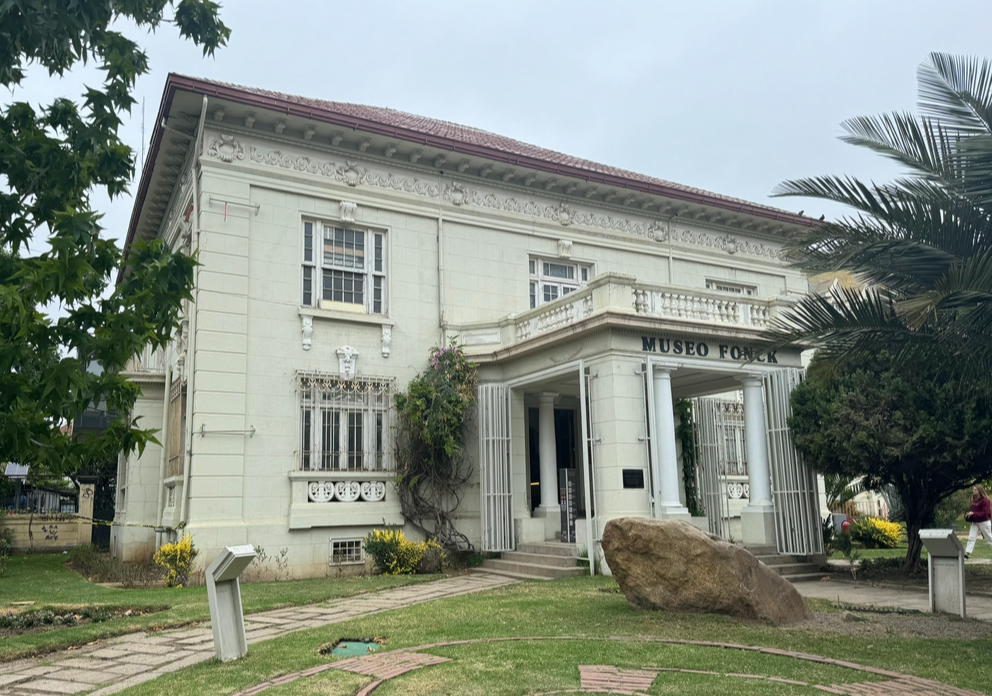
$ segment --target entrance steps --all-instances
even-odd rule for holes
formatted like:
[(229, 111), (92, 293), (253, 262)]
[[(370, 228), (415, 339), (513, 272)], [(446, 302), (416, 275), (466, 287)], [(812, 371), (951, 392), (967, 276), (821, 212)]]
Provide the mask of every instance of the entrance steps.
[(761, 562), (768, 566), (785, 579), (793, 583), (814, 580), (820, 580), (824, 574), (821, 570), (821, 564), (810, 561), (805, 557), (801, 557), (779, 554), (774, 546), (766, 547), (744, 547)]
[(475, 572), (489, 573), (526, 580), (545, 580), (579, 576), (588, 573), (588, 569), (577, 565), (577, 550), (575, 545), (553, 541), (546, 542), (520, 543), (516, 551), (503, 552), (500, 559), (486, 559), (481, 567), (472, 569)]
[[(489, 573), (524, 580), (546, 580), (567, 577), (577, 577), (588, 573), (588, 567), (577, 565), (577, 550), (575, 545), (553, 541), (521, 543), (516, 551), (503, 552), (500, 559), (486, 559), (481, 567), (475, 568), (471, 572)], [(805, 558), (779, 554), (774, 546), (762, 547), (744, 547), (755, 557), (791, 583), (821, 579), (823, 575), (820, 564), (809, 561)]]

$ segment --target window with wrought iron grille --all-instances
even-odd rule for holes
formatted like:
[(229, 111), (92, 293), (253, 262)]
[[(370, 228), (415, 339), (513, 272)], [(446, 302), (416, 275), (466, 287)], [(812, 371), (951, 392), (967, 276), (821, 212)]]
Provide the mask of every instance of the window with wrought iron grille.
[(304, 471), (385, 471), (391, 469), (389, 446), (389, 418), (393, 380), (384, 378), (355, 378), (351, 380), (340, 379), (337, 375), (317, 373), (298, 373), (301, 414), (300, 447), (300, 469)]
[(530, 258), (529, 263), (529, 289), (530, 309), (558, 299), (585, 286), (592, 274), (592, 266), (560, 260), (553, 260), (537, 258)]
[(359, 564), (365, 562), (364, 545), (362, 539), (344, 539), (340, 540), (331, 540), (330, 559), (330, 563), (335, 565), (340, 564)]
[(340, 227), (313, 220), (303, 220), (302, 306), (379, 314), (387, 314), (386, 289), (386, 261), (385, 236), (384, 232)]

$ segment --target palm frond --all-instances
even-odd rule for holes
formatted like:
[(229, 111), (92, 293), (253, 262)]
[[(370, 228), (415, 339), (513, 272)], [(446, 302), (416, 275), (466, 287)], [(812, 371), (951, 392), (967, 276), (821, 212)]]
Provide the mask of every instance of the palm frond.
[(870, 149), (899, 163), (923, 176), (936, 178), (950, 185), (963, 179), (963, 173), (959, 171), (960, 162), (954, 158), (954, 144), (961, 139), (957, 131), (949, 131), (937, 121), (926, 118), (917, 118), (910, 114), (888, 114), (879, 116), (856, 117), (841, 123), (848, 134), (840, 137), (841, 141)]
[(933, 52), (918, 69), (919, 105), (922, 112), (928, 114), (965, 133), (976, 134), (992, 132), (992, 65), (988, 60)]
[(961, 328), (984, 331), (992, 324), (992, 251), (987, 251), (955, 265), (927, 292), (917, 296), (909, 297), (897, 303), (897, 311), (906, 323), (913, 328), (922, 326), (939, 312), (954, 311)]

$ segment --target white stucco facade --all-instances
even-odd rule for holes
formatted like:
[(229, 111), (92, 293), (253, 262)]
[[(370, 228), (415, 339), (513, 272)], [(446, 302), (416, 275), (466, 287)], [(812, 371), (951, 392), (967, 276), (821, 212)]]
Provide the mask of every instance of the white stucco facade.
[[(742, 512), (744, 542), (774, 546), (777, 534), (768, 465), (769, 433), (762, 397), (767, 376), (800, 365), (799, 353), (786, 350), (748, 362), (749, 347), (769, 320), (807, 287), (804, 278), (778, 256), (785, 237), (810, 221), (786, 213), (606, 168), (587, 170), (578, 162), (553, 162), (537, 148), (522, 153), (489, 145), (481, 132), (407, 123), (385, 110), (354, 115), (336, 107), (171, 76), (136, 205), (129, 238), (156, 238), (198, 254), (193, 301), (169, 350), (135, 360), (132, 372), (144, 389), (138, 408), (162, 433), (162, 445), (123, 460), (113, 550), (125, 559), (148, 558), (157, 545), (185, 528), (209, 561), (222, 546), (247, 543), (287, 552), (289, 575), (310, 577), (333, 571), (333, 548), (347, 561), (354, 542), (375, 527), (405, 524), (392, 487), (390, 398), (425, 367), (430, 348), (456, 339), (479, 362), (482, 385), (499, 385), (509, 427), (494, 456), (479, 441), (484, 423), (471, 427), (468, 445), (476, 471), (458, 513), (458, 527), (479, 549), (552, 538), (557, 530), (557, 483), (542, 481), (559, 468), (576, 468), (580, 492), (579, 546), (595, 544), (607, 519), (628, 515), (688, 518), (674, 431), (673, 400), (744, 389), (751, 490), (763, 493)], [(508, 495), (498, 499), (483, 478), (506, 466)], [(542, 490), (554, 491), (555, 501), (536, 502)], [(493, 418), (493, 408), (484, 407), (477, 418)]]

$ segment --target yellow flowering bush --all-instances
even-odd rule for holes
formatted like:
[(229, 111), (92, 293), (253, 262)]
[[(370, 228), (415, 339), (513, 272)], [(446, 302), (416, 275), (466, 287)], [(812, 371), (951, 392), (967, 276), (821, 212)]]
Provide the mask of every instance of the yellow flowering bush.
[(857, 520), (851, 527), (850, 532), (853, 541), (860, 543), (866, 549), (878, 548), (895, 548), (898, 544), (903, 533), (903, 525), (876, 518), (866, 517)]
[[(413, 574), (419, 572), (439, 572), (444, 569), (445, 557), (442, 548), (436, 541), (412, 542), (406, 539), (401, 530), (374, 530), (364, 538), (366, 554), (372, 558), (379, 571), (385, 575), (394, 575)], [(421, 571), (421, 564), (426, 560), (429, 567)]]
[(195, 547), (191, 535), (185, 534), (176, 542), (163, 545), (153, 556), (153, 560), (156, 565), (163, 568), (167, 571), (166, 580), (167, 587), (184, 587), (189, 581), (189, 576), (193, 567), (193, 563), (199, 552)]

